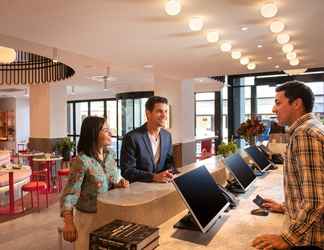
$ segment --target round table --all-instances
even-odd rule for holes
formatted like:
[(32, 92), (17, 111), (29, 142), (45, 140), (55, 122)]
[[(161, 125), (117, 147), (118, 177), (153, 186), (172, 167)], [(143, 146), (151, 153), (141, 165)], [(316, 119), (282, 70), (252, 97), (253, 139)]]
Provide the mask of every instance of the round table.
[(33, 157), (42, 156), (44, 155), (44, 152), (34, 152), (30, 151), (32, 152), (22, 152), (18, 153), (18, 163), (19, 161), (19, 157), (27, 158), (29, 166), (33, 167), (32, 166), (32, 161)]
[(15, 208), (14, 189), (14, 175), (17, 175), (22, 173), (26, 175), (26, 178), (30, 177), (32, 173), (30, 166), (24, 165), (20, 168), (13, 168), (13, 165), (7, 165), (7, 167), (5, 168), (0, 168), (0, 174), (1, 176), (7, 174), (8, 174), (9, 196), (9, 214), (14, 214), (16, 213)]

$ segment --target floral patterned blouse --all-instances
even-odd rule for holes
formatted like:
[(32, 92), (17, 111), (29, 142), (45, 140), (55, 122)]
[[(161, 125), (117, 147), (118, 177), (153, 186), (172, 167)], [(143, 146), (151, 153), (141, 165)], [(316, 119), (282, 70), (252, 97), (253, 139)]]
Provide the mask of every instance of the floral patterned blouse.
[(60, 204), (61, 206), (61, 214), (65, 211), (72, 211), (74, 206), (79, 210), (83, 212), (94, 213), (96, 212), (96, 208), (97, 194), (107, 192), (113, 183), (117, 183), (122, 179), (120, 171), (116, 164), (115, 157), (115, 153), (108, 150), (102, 163), (94, 158), (81, 153), (74, 162), (72, 162), (70, 170), (69, 180), (65, 187), (62, 195)]

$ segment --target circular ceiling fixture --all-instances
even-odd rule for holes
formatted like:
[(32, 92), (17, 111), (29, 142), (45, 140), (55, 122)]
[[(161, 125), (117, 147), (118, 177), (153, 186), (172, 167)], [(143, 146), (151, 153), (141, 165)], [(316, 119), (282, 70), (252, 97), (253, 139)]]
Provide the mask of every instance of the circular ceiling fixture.
[(283, 31), (285, 27), (285, 26), (282, 22), (278, 21), (275, 21), (271, 23), (270, 28), (271, 32), (275, 33), (279, 33)]
[(74, 75), (75, 71), (70, 67), (60, 62), (55, 63), (52, 59), (31, 53), (20, 51), (16, 51), (16, 56), (14, 62), (10, 63), (0, 64), (0, 85), (6, 84), (9, 85), (16, 85), (37, 84), (48, 83), (58, 81), (62, 81)]
[(241, 56), (241, 52), (239, 51), (232, 51), (231, 56), (233, 59), (239, 59)]
[(294, 47), (291, 43), (287, 43), (289, 44), (285, 44), (282, 48), (282, 51), (287, 54), (288, 53), (292, 52), (294, 48)]
[(293, 59), (289, 61), (290, 65), (295, 66), (297, 66), (299, 64), (299, 60), (300, 59), (296, 58), (294, 59)]
[(181, 4), (179, 0), (169, 0), (165, 5), (165, 10), (167, 14), (171, 16), (175, 16), (179, 14), (181, 11)]
[(254, 62), (250, 62), (249, 64), (248, 62), (247, 68), (250, 70), (254, 70), (256, 68), (256, 64)]
[(15, 50), (11, 48), (3, 47), (0, 46), (0, 63), (7, 64), (14, 62), (16, 59), (16, 52)]
[(286, 57), (288, 60), (292, 60), (296, 58), (297, 56), (295, 52), (291, 52), (287, 54)]
[(192, 17), (189, 21), (189, 28), (193, 31), (198, 31), (202, 30), (204, 23), (203, 24), (203, 19), (201, 17), (195, 16), (197, 17)]
[(216, 31), (208, 31), (207, 34), (207, 41), (210, 43), (216, 43), (219, 39), (219, 33)]
[(240, 59), (240, 63), (243, 65), (247, 65), (249, 62), (250, 61), (248, 57), (243, 57)]
[(282, 33), (278, 35), (277, 38), (277, 42), (282, 45), (288, 43), (290, 39), (290, 36), (286, 33)]
[(266, 4), (262, 6), (260, 11), (262, 16), (266, 18), (270, 18), (275, 16), (277, 14), (278, 10), (277, 6), (273, 3), (270, 3)]
[(221, 51), (225, 52), (229, 52), (232, 48), (232, 47), (231, 43), (227, 42), (223, 42), (225, 43), (222, 43), (220, 48), (221, 50)]

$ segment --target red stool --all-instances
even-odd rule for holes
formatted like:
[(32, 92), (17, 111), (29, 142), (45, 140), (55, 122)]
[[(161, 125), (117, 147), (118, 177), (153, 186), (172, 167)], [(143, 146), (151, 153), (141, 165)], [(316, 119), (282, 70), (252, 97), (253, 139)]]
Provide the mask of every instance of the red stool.
[[(46, 179), (47, 179), (47, 169), (43, 169), (45, 170), (33, 171), (31, 176), (31, 180), (29, 183), (25, 184), (21, 187), (22, 206), (23, 212), (24, 210), (24, 202), (23, 192), (30, 192), (31, 194), (31, 205), (33, 209), (33, 203), (33, 192), (37, 192), (37, 206), (39, 210), (39, 195), (41, 192), (45, 192), (46, 198), (46, 206), (48, 209), (48, 187)], [(45, 181), (42, 180), (45, 179)]]
[[(58, 178), (59, 190), (60, 193), (63, 187), (62, 182), (62, 178), (65, 177), (69, 176), (70, 172), (70, 168), (69, 167), (70, 161), (66, 161), (62, 160), (61, 166), (61, 170), (60, 168), (57, 173)], [(64, 167), (64, 165), (68, 165), (68, 167)]]

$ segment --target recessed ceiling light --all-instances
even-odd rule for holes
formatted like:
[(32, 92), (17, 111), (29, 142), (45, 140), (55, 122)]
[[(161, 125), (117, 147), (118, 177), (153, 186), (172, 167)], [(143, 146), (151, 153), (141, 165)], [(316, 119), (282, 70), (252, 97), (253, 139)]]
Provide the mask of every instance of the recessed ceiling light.
[(250, 60), (249, 59), (248, 57), (243, 57), (240, 59), (240, 63), (243, 65), (244, 65), (248, 64)]
[(283, 31), (285, 27), (285, 26), (282, 22), (278, 21), (275, 21), (271, 23), (270, 28), (271, 32), (275, 33), (279, 33)]
[(285, 44), (282, 48), (282, 51), (285, 53), (289, 53), (293, 51), (294, 47), (291, 43), (287, 43), (289, 44)]
[(227, 42), (223, 42), (225, 43), (222, 43), (220, 48), (221, 50), (221, 51), (225, 52), (229, 52), (232, 48), (232, 47), (231, 43)]
[(295, 52), (291, 52), (287, 54), (286, 57), (288, 60), (291, 60), (296, 58), (297, 56)]
[(210, 43), (216, 43), (219, 39), (219, 33), (216, 31), (208, 31), (207, 34), (207, 41)]
[(203, 24), (203, 19), (201, 17), (195, 16), (197, 17), (192, 17), (189, 21), (189, 28), (193, 31), (199, 31), (203, 28), (204, 22)]
[(247, 31), (248, 29), (248, 27), (242, 27), (241, 30), (243, 31)]
[(290, 65), (295, 66), (299, 64), (299, 60), (300, 59), (297, 58), (293, 59), (289, 61)]
[(8, 64), (14, 62), (16, 59), (16, 52), (15, 50), (11, 48), (3, 47), (0, 46), (0, 63)]
[(286, 33), (282, 33), (278, 35), (277, 38), (277, 42), (280, 44), (285, 44), (289, 42), (290, 38), (290, 36)]
[(178, 15), (181, 11), (181, 4), (179, 0), (169, 0), (165, 5), (165, 10), (168, 15), (173, 16)]
[(281, 67), (278, 65), (275, 66), (276, 70), (277, 69)]
[(272, 57), (270, 56), (266, 58), (269, 60), (272, 60)]
[(150, 69), (153, 68), (153, 65), (147, 64), (148, 65), (144, 65), (145, 70), (146, 69)]
[(257, 46), (258, 48), (262, 48), (264, 46), (262, 44), (258, 44)]
[(247, 67), (249, 70), (254, 70), (256, 68), (256, 64), (253, 62), (252, 62), (248, 64)]
[(270, 3), (266, 4), (262, 6), (260, 11), (262, 16), (266, 18), (270, 18), (275, 16), (276, 15), (278, 11), (277, 6), (273, 3)]
[(233, 59), (239, 59), (241, 56), (241, 52), (239, 51), (232, 51), (231, 56)]

